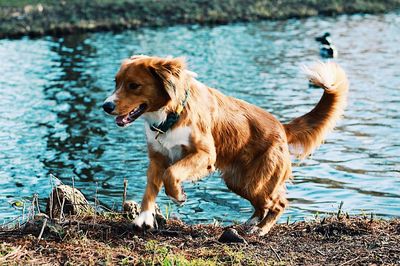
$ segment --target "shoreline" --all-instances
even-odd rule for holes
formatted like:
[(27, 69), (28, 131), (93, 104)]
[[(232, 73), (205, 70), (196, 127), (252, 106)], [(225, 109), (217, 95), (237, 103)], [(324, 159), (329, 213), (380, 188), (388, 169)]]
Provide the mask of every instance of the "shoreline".
[(158, 231), (143, 231), (133, 228), (131, 219), (120, 215), (107, 217), (99, 215), (82, 217), (72, 216), (61, 222), (49, 219), (44, 227), (39, 218), (16, 230), (0, 230), (0, 264), (9, 265), (35, 264), (56, 265), (80, 265), (83, 261), (90, 265), (250, 265), (371, 265), (398, 265), (400, 261), (400, 219), (380, 220), (367, 217), (357, 217), (337, 216), (317, 219), (307, 222), (297, 222), (290, 224), (278, 224), (264, 237), (246, 234), (241, 225), (233, 226), (244, 239), (243, 243), (221, 243), (219, 237), (226, 228), (218, 225), (188, 225), (178, 220), (169, 219)]
[(155, 215), (157, 230), (143, 230), (135, 227), (133, 222), (140, 212), (140, 204), (126, 199), (128, 183), (124, 182), (121, 211), (109, 210), (99, 211), (98, 205), (92, 205), (78, 189), (65, 185), (55, 186), (47, 200), (46, 213), (40, 212), (37, 197), (33, 197), (32, 202), (27, 209), (27, 215), (22, 215), (22, 222), (0, 225), (0, 265), (82, 265), (83, 260), (85, 265), (356, 265), (400, 265), (400, 218), (393, 218), (389, 220), (377, 219), (372, 216), (350, 216), (339, 208), (335, 215), (327, 216), (316, 216), (310, 221), (287, 222), (275, 225), (268, 234), (262, 237), (250, 232), (251, 227), (241, 224), (222, 226), (218, 223), (189, 225), (178, 219), (173, 219), (168, 209), (164, 213), (156, 206)]
[(19, 3), (11, 3), (4, 0), (0, 0), (0, 39), (7, 38), (19, 38), (24, 36), (35, 37), (48, 35), (55, 36), (88, 32), (109, 31), (121, 31), (127, 29), (136, 29), (142, 27), (157, 27), (184, 24), (214, 25), (225, 24), (233, 22), (244, 22), (273, 19), (278, 20), (292, 18), (301, 18), (313, 16), (333, 16), (343, 14), (353, 14), (357, 13), (372, 14), (389, 12), (400, 8), (400, 0), (379, 1), (375, 0), (362, 0), (349, 3), (343, 0), (329, 1), (315, 1), (311, 0), (301, 1), (287, 1), (259, 0), (203, 1), (167, 0), (163, 1), (151, 0), (119, 0), (115, 1), (107, 0), (80, 1), (76, 0), (63, 1), (37, 0), (24, 0)]

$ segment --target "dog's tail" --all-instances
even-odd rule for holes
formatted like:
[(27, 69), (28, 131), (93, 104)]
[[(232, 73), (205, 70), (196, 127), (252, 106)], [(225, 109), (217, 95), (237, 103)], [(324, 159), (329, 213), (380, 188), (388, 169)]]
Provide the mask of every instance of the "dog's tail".
[(304, 71), (313, 85), (323, 88), (324, 92), (322, 97), (316, 106), (308, 113), (295, 119), (284, 126), (289, 144), (294, 148), (293, 152), (300, 158), (304, 158), (312, 153), (314, 149), (318, 147), (324, 140), (328, 132), (333, 129), (343, 112), (346, 104), (348, 88), (349, 84), (345, 73), (341, 67), (337, 64), (332, 62), (324, 63), (321, 62), (309, 68), (304, 66)]

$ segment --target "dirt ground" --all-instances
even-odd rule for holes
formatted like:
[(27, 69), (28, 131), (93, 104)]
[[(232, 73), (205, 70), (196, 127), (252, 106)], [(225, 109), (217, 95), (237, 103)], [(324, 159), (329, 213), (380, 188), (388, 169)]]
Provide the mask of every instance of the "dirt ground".
[(371, 219), (370, 217), (340, 217), (320, 218), (310, 222), (297, 222), (290, 224), (277, 224), (268, 235), (263, 237), (245, 234), (244, 228), (240, 225), (234, 226), (246, 243), (222, 243), (217, 240), (226, 228), (214, 225), (189, 225), (177, 220), (169, 220), (162, 227), (155, 231), (143, 231), (133, 228), (131, 220), (125, 217), (106, 217), (94, 216), (84, 218), (80, 217), (72, 217), (62, 223), (54, 223), (47, 221), (43, 227), (43, 220), (29, 222), (26, 226), (16, 229), (0, 229), (0, 265), (30, 264), (39, 265), (182, 265), (383, 265), (400, 265), (400, 219), (386, 220)]

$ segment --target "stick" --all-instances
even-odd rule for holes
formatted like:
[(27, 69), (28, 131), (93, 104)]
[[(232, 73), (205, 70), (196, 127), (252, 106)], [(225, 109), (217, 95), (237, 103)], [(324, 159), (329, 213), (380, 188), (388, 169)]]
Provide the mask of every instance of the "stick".
[(62, 221), (63, 211), (64, 206), (65, 202), (65, 197), (63, 197), (63, 199), (61, 207), (59, 220)]
[(51, 219), (53, 219), (53, 202), (54, 192), (54, 188), (52, 188), (49, 202), (49, 214)]
[(124, 207), (126, 201), (127, 193), (128, 180), (125, 178), (124, 177), (124, 181), (123, 185), (124, 189), (123, 194), (123, 199), (122, 203)]
[(355, 259), (356, 261), (359, 257), (357, 255), (357, 257), (347, 261), (339, 265), (342, 266), (348, 264), (354, 261)]
[(73, 198), (73, 204), (71, 205), (75, 206), (76, 205), (75, 192), (74, 182), (74, 178), (72, 175), (72, 190), (73, 194), (72, 192), (73, 196), (72, 194)]
[(44, 230), (47, 224), (47, 218), (45, 218), (43, 224), (42, 229), (41, 227), (41, 231), (38, 238), (38, 243), (40, 241), (44, 232)]
[(316, 252), (323, 256), (325, 256), (325, 254), (317, 249), (316, 248)]
[(98, 199), (97, 201), (98, 195), (98, 182), (96, 182), (96, 188), (94, 202), (95, 204), (93, 218), (93, 222), (96, 223), (96, 216), (98, 205), (97, 207), (98, 203)]
[(39, 214), (41, 213), (38, 200), (38, 194), (35, 194), (36, 204), (37, 210)]
[(270, 248), (273, 252), (279, 261), (281, 261), (281, 259), (279, 255), (277, 253), (273, 248), (271, 245)]

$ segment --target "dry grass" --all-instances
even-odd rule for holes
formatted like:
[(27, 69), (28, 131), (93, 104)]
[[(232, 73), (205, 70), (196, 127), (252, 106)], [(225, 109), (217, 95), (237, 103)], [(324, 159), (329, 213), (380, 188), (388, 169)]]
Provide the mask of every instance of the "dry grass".
[(42, 223), (32, 221), (24, 227), (0, 231), (0, 263), (37, 264), (53, 264), (59, 265), (68, 263), (75, 264), (93, 264), (98, 263), (127, 265), (131, 264), (152, 265), (251, 265), (283, 264), (287, 265), (310, 264), (350, 265), (359, 264), (376, 264), (395, 265), (400, 263), (400, 220), (372, 220), (366, 217), (362, 218), (331, 217), (311, 222), (297, 222), (293, 224), (278, 224), (265, 238), (245, 234), (241, 225), (236, 228), (249, 244), (223, 244), (218, 242), (218, 238), (225, 228), (211, 225), (188, 225), (176, 220), (169, 220), (161, 230), (151, 232), (139, 231), (131, 225), (131, 220), (119, 214), (97, 216), (94, 223), (92, 217), (70, 217), (61, 223), (55, 224), (49, 221), (41, 240), (37, 239), (42, 228)]

